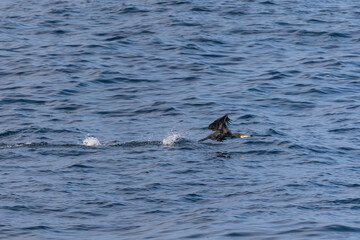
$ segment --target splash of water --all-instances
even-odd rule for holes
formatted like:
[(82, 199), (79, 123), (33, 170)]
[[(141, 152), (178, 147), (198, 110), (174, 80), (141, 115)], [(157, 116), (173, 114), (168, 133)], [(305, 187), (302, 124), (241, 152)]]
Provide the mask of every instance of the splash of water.
[(100, 141), (96, 138), (95, 137), (87, 136), (83, 141), (83, 145), (88, 146), (99, 146), (101, 145)]
[(172, 134), (168, 136), (162, 140), (162, 144), (167, 146), (171, 146), (175, 144), (175, 143), (181, 136), (180, 134), (174, 133), (170, 133)]

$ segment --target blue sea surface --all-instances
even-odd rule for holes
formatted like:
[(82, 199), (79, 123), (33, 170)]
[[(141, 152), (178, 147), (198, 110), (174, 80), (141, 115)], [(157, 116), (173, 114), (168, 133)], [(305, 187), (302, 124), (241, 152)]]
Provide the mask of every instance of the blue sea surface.
[[(281, 239), (360, 239), (360, 4), (356, 1), (243, 0), (239, 1), (215, 0), (144, 0), (126, 1), (104, 0), (0, 0), (0, 239), (64, 239), (68, 240), (89, 239), (164, 239), (168, 240), (187, 239)], [(227, 113), (232, 120), (231, 130), (252, 136), (220, 142), (198, 140), (210, 134), (208, 124)]]

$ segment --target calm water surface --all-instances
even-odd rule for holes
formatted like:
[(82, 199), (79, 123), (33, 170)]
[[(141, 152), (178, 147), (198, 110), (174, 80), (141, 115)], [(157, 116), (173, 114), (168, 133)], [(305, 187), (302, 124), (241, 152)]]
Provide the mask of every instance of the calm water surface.
[[(253, 0), (243, 1), (157, 0), (139, 1), (87, 0), (69, 1), (1, 0), (0, 8), (0, 238), (7, 239), (281, 239), (359, 239), (360, 235), (360, 94), (360, 4), (355, 1), (299, 1), (287, 0), (271, 1)], [(210, 122), (228, 112), (233, 122), (231, 129), (235, 132), (250, 134), (251, 138), (229, 140), (221, 143), (196, 141), (211, 133), (207, 128)]]

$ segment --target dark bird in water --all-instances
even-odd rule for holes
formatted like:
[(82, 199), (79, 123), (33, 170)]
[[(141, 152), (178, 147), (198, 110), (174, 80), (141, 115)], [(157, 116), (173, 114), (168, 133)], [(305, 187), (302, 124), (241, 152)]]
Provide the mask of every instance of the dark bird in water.
[(231, 124), (231, 120), (228, 116), (228, 114), (227, 114), (219, 118), (209, 125), (208, 128), (209, 129), (214, 131), (214, 133), (198, 141), (203, 141), (209, 139), (219, 141), (224, 141), (226, 137), (233, 138), (242, 138), (249, 137), (251, 136), (237, 133), (232, 133), (228, 128), (226, 124)]

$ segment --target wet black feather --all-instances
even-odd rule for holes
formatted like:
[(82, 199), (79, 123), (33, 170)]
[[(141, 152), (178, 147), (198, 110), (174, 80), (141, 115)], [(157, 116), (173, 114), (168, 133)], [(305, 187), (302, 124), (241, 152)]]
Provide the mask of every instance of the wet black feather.
[(212, 123), (208, 126), (208, 129), (215, 131), (219, 131), (218, 130), (222, 131), (226, 129), (227, 129), (227, 127), (226, 123), (230, 125), (231, 124), (231, 120), (228, 116), (228, 114), (227, 114), (219, 118)]

